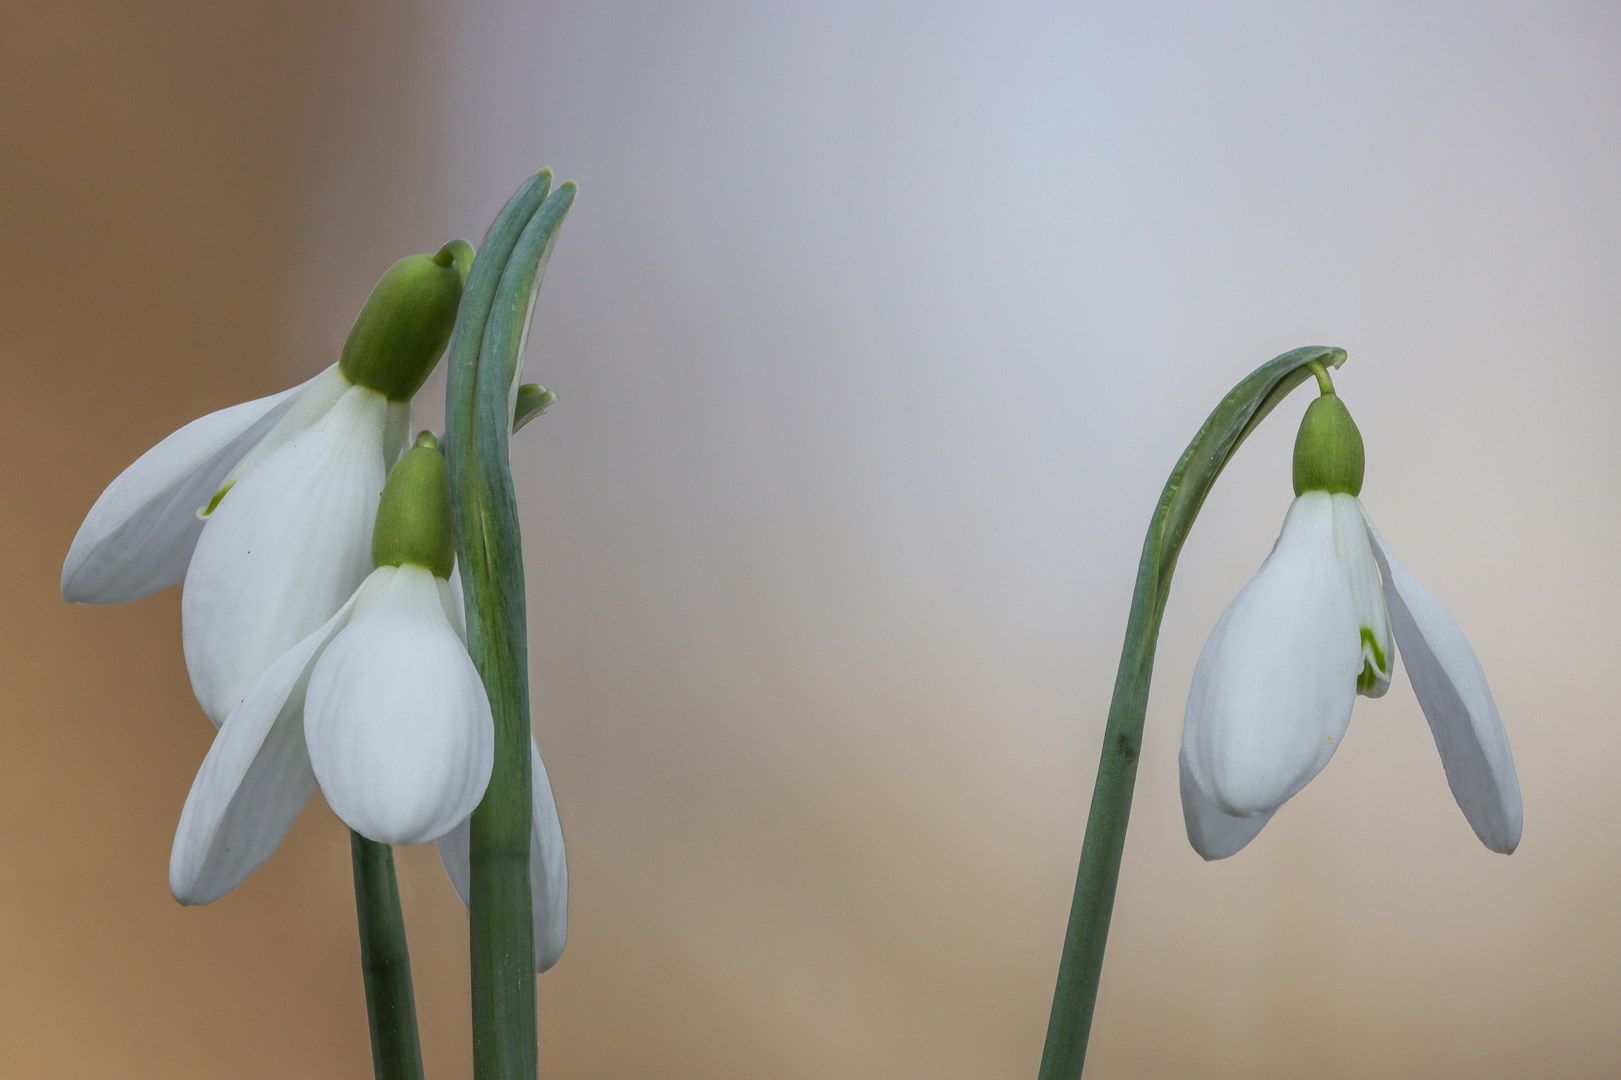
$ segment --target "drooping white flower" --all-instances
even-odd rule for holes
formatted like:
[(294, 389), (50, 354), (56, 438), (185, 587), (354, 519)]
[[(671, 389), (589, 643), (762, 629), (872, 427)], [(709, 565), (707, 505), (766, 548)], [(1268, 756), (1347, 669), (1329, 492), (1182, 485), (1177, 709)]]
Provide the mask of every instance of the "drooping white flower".
[[(271, 663), (226, 718), (198, 774), (183, 810), (171, 857), (170, 888), (181, 904), (208, 904), (236, 887), (272, 854), (318, 786), (335, 813), (360, 835), (385, 844), (442, 841), (443, 860), (459, 893), (466, 897), (467, 821), (484, 794), (493, 767), (494, 729), (486, 691), (466, 649), (462, 602), (455, 584), (444, 462), (427, 433), (393, 470), (379, 506), (372, 550), (377, 567), (329, 620)], [(534, 813), (531, 872), (535, 894), (537, 962), (554, 963), (566, 933), (566, 867), (555, 803), (537, 752), (532, 760)]]
[(185, 580), (182, 607), (183, 645), (193, 688), (205, 713), (219, 726), (269, 664), (328, 620), (368, 574), (371, 533), (384, 478), (409, 437), (410, 400), (445, 348), (461, 293), (460, 249), (453, 243), (436, 255), (405, 258), (389, 269), (361, 311), (338, 363), (293, 390), (212, 413), (171, 434), (119, 476), (94, 504), (70, 547), (61, 580), (64, 600), (103, 605), (133, 600)]
[(1519, 842), (1523, 817), (1521, 798), (1506, 732), (1475, 653), (1450, 615), (1393, 555), (1357, 498), (1364, 468), (1361, 438), (1339, 398), (1328, 392), (1310, 406), (1295, 449), (1296, 493), (1277, 543), (1263, 566), (1223, 613), (1198, 659), (1186, 711), (1179, 764), (1185, 824), (1191, 844), (1206, 859), (1228, 858), (1249, 843), (1278, 809), (1325, 766), (1344, 735), (1357, 694), (1378, 698), (1388, 687), (1396, 652), (1405, 657), (1410, 681), (1433, 733), (1453, 795), (1480, 840), (1491, 850), (1510, 854)]

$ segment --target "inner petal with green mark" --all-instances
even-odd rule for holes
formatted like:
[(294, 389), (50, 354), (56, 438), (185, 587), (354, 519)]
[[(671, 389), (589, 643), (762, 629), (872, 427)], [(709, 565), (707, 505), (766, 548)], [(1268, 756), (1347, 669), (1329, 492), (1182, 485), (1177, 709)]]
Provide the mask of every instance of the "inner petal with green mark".
[(1373, 630), (1365, 625), (1359, 628), (1364, 665), (1357, 683), (1359, 693), (1365, 693), (1389, 678), (1389, 670), (1385, 653), (1381, 647)]

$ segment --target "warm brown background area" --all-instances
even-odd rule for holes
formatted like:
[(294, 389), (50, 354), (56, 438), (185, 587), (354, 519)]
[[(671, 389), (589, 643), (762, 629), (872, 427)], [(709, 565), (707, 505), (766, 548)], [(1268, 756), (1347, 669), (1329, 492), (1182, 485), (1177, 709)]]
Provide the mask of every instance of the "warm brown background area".
[[(207, 909), (183, 910), (166, 893), (167, 852), (176, 815), (212, 732), (190, 695), (179, 651), (177, 591), (118, 608), (67, 607), (55, 592), (62, 551), (99, 487), (163, 433), (206, 411), (277, 389), (315, 364), (290, 362), (285, 314), (290, 279), (312, 255), (288, 220), (300, 148), (324, 120), (318, 92), (336, 53), (387, 78), (381, 51), (412, 46), (400, 29), (377, 36), (354, 4), (68, 3), (8, 5), (0, 16), (0, 198), (9, 254), (0, 273), (0, 318), (10, 451), (0, 548), (13, 569), (1, 585), (0, 804), (10, 827), (0, 853), (0, 1074), (8, 1077), (361, 1076), (369, 1071), (344, 829), (322, 806), (307, 814), (255, 886)], [(412, 879), (413, 915), (433, 911), (447, 930), (422, 944), (424, 1011), (452, 1018), (433, 1027), (464, 1050), (451, 963), (460, 915), (454, 896), (420, 873)], [(406, 854), (407, 867), (424, 866), (427, 849)]]
[[(1244, 854), (1207, 866), (1186, 847), (1176, 799), (1175, 751), (1186, 684), (1204, 636), (1271, 544), (1288, 501), (1288, 451), (1304, 392), (1253, 438), (1217, 489), (1184, 555), (1166, 617), (1090, 1077), (1612, 1077), (1621, 1069), (1621, 719), (1617, 710), (1617, 296), (1621, 294), (1621, 21), (1612, 5), (984, 4), (63, 2), (0, 9), (0, 381), (7, 391), (0, 625), (0, 1077), (364, 1077), (370, 1070), (344, 829), (316, 798), (279, 852), (238, 891), (205, 909), (180, 909), (165, 888), (172, 829), (212, 730), (188, 694), (174, 592), (113, 609), (62, 605), (56, 583), (69, 540), (100, 489), (143, 450), (195, 415), (289, 385), (331, 362), (367, 289), (394, 257), (479, 233), (526, 170), (548, 163), (583, 186), (551, 265), (528, 363), (563, 400), (514, 450), (528, 548), (536, 727), (562, 807), (573, 884), (569, 949), (540, 985), (543, 1077), (1009, 1078), (1034, 1076), (1095, 756), (1143, 525), (1168, 467), (1214, 401), (1256, 363), (1301, 343), (1349, 348), (1339, 383), (1368, 440), (1367, 506), (1400, 555), (1455, 613), (1483, 658), (1514, 743), (1527, 809), (1523, 847), (1507, 860), (1482, 850), (1457, 812), (1403, 674), (1383, 701), (1359, 703), (1344, 749)], [(430, 847), (399, 852), (429, 1076), (469, 1076), (465, 920)]]

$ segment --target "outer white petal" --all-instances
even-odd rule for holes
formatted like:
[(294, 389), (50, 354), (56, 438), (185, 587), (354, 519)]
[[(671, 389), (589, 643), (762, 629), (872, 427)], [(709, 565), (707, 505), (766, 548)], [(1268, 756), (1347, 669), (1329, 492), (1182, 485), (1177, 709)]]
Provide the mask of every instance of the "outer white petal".
[(493, 721), (484, 688), (462, 641), (446, 617), (436, 578), (422, 567), (401, 566), (372, 610), (357, 610), (346, 629), (330, 644), (311, 676), (305, 710), (305, 733), (314, 772), (331, 808), (357, 832), (382, 843), (422, 843), (443, 836), (472, 813), (486, 789), (493, 764)]
[(183, 645), (194, 692), (209, 717), (219, 724), (273, 660), (331, 617), (369, 574), (371, 534), (385, 474), (383, 443), (388, 403), (381, 393), (352, 386), (318, 422), (294, 435), (240, 478), (212, 513), (198, 542), (186, 577), (182, 601)]
[(73, 541), (63, 567), (61, 586), (65, 601), (88, 604), (110, 604), (134, 600), (173, 585), (182, 579), (204, 524), (197, 515), (232, 468), (277, 424), (307, 385), (221, 410), (189, 423), (146, 452), (108, 486), (90, 510)]
[(211, 492), (206, 506), (198, 510), (198, 517), (206, 519), (225, 492), (266, 457), (322, 419), (353, 385), (342, 373), (337, 364), (333, 364), (304, 385), (296, 398), (279, 420), (226, 475), (216, 492)]
[(1273, 810), (1301, 789), (1328, 762), (1345, 731), (1354, 702), (1361, 655), (1356, 615), (1345, 574), (1334, 552), (1332, 496), (1310, 491), (1292, 503), (1278, 541), (1268, 559), (1223, 614), (1198, 659), (1184, 721), (1182, 751), (1196, 785), (1221, 811), (1238, 818)]
[[(530, 867), (537, 972), (543, 972), (551, 968), (561, 955), (566, 941), (568, 875), (563, 837), (555, 801), (547, 773), (538, 750), (531, 742), (532, 798), (533, 810)], [(469, 904), (470, 862), (470, 823), (465, 821), (437, 842), (441, 858), (453, 886), (465, 906)]]
[(309, 675), (323, 648), (347, 621), (353, 606), (353, 599), (328, 622), (275, 661), (255, 683), (240, 705), (227, 717), (204, 760), (184, 806), (171, 855), (170, 889), (180, 904), (207, 904), (234, 889), (274, 852), (313, 791), (315, 783), (305, 746), (301, 712)]
[(1274, 810), (1261, 811), (1247, 817), (1234, 817), (1223, 812), (1200, 790), (1189, 769), (1185, 752), (1179, 756), (1180, 789), (1186, 830), (1191, 846), (1207, 861), (1227, 858), (1243, 849), (1273, 817)]
[(1349, 494), (1333, 494), (1335, 552), (1346, 574), (1357, 618), (1362, 659), (1358, 680), (1358, 692), (1371, 698), (1380, 697), (1387, 691), (1393, 666), (1392, 632), (1386, 604), (1382, 596), (1380, 573), (1376, 566), (1359, 501)]
[(1450, 614), (1398, 560), (1364, 511), (1364, 520), (1384, 577), (1384, 590), (1398, 644), (1415, 694), (1432, 730), (1450, 788), (1475, 833), (1490, 850), (1512, 854), (1521, 837), (1523, 821), (1522, 800), (1508, 738), (1477, 655)]

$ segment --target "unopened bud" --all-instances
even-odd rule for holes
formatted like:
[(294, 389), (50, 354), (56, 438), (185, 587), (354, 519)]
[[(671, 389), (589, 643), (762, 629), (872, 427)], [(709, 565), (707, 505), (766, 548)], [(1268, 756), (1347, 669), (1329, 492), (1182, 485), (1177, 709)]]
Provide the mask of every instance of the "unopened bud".
[(556, 392), (537, 384), (522, 384), (517, 391), (512, 430), (515, 433), (533, 419), (544, 413), (557, 399)]

